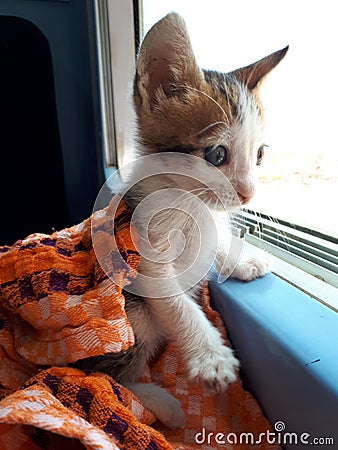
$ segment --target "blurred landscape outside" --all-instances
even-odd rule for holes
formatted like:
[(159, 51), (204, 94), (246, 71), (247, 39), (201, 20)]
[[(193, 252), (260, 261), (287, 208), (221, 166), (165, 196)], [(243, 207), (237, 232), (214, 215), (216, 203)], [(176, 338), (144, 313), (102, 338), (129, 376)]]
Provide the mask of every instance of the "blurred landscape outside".
[(143, 0), (144, 32), (170, 11), (176, 11), (183, 16), (187, 24), (196, 56), (201, 67), (226, 72), (250, 64), (275, 51), (289, 45), (290, 49), (285, 58), (264, 83), (261, 90), (261, 95), (266, 112), (265, 121), (266, 143), (269, 147), (259, 171), (259, 184), (256, 196), (248, 207), (270, 216), (313, 229), (338, 238), (338, 141), (336, 133), (338, 126), (338, 90), (336, 85), (338, 78), (337, 50), (338, 30), (336, 23), (336, 2), (332, 0), (315, 1), (311, 0), (257, 0), (253, 2), (249, 0), (209, 0), (203, 3), (192, 0)]

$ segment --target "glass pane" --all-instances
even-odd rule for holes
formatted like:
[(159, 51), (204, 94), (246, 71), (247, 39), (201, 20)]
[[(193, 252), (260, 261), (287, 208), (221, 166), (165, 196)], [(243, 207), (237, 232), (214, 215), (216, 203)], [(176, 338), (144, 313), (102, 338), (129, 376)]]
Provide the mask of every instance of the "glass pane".
[(172, 10), (180, 13), (187, 22), (195, 52), (201, 67), (225, 72), (251, 63), (289, 44), (290, 49), (286, 57), (265, 82), (261, 93), (266, 112), (265, 127), (266, 143), (270, 146), (260, 170), (260, 182), (256, 197), (249, 206), (267, 214), (321, 231), (338, 237), (337, 216), (338, 168), (338, 146), (336, 137), (338, 93), (336, 86), (338, 71), (336, 60), (338, 36), (336, 1), (324, 1), (287, 0), (279, 1), (264, 0), (246, 1), (209, 0), (205, 3), (194, 0), (143, 0), (143, 16), (145, 32), (159, 19)]

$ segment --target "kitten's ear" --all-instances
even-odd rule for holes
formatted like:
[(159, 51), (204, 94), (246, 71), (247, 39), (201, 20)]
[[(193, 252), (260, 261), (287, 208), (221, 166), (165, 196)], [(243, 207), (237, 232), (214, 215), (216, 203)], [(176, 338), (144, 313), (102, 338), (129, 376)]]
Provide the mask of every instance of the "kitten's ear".
[(251, 90), (258, 88), (267, 75), (284, 57), (287, 52), (289, 47), (288, 46), (283, 49), (275, 52), (256, 62), (248, 66), (234, 71), (229, 74), (234, 76), (241, 81)]
[(134, 91), (135, 97), (139, 97), (150, 105), (156, 100), (157, 95), (163, 93), (168, 97), (174, 95), (178, 87), (187, 84), (196, 86), (197, 81), (202, 78), (202, 73), (198, 66), (194, 55), (186, 26), (182, 17), (175, 13), (170, 13), (165, 17), (154, 25), (145, 37), (141, 46), (138, 57), (136, 74), (134, 86)]

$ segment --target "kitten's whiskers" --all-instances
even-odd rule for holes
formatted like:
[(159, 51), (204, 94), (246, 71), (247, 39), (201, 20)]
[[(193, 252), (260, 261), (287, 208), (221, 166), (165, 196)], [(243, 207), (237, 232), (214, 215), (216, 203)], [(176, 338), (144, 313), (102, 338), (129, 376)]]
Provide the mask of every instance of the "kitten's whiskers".
[(222, 112), (224, 116), (227, 121), (227, 123), (229, 123), (229, 119), (223, 107), (212, 97), (206, 93), (199, 89), (188, 85), (178, 85), (177, 90), (179, 89), (186, 88), (197, 92), (205, 96), (217, 105), (217, 106)]
[[(272, 223), (276, 224), (276, 226), (275, 231), (276, 229), (277, 237), (281, 240), (279, 241), (283, 241), (286, 246), (290, 245), (289, 239), (285, 232), (281, 230), (280, 231), (279, 224), (280, 226), (279, 220), (271, 216), (265, 214), (265, 217)], [(257, 229), (259, 239), (264, 240), (263, 234), (262, 231), (262, 226), (259, 221), (259, 218), (263, 217), (264, 218), (263, 214), (255, 210), (251, 210), (249, 211), (253, 212), (257, 219), (256, 220), (258, 227), (258, 231)], [(264, 248), (261, 244), (260, 248)], [(278, 242), (276, 244), (278, 247)]]
[(221, 121), (217, 121), (219, 122), (215, 122), (209, 125), (198, 132), (193, 136), (198, 136), (206, 131), (211, 128), (217, 125), (221, 125), (220, 124), (227, 126), (228, 124), (227, 122)]

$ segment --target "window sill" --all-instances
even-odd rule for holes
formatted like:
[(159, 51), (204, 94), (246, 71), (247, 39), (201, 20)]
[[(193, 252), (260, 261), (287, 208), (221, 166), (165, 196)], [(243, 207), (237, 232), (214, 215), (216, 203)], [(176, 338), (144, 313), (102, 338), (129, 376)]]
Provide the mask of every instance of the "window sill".
[[(327, 306), (338, 312), (338, 289), (313, 275), (287, 262), (282, 259), (270, 254), (269, 252), (272, 263), (272, 272), (276, 275)], [(257, 249), (258, 245), (255, 245), (248, 242), (245, 242), (244, 252), (248, 255), (257, 253)]]
[[(264, 277), (248, 283), (230, 279), (221, 285), (216, 282), (210, 282), (210, 290), (213, 306), (222, 316), (227, 327), (230, 338), (241, 362), (243, 375), (249, 387), (260, 403), (271, 423), (283, 421), (286, 427), (286, 432), (307, 433), (317, 437), (333, 437), (338, 442), (337, 420), (338, 408), (338, 385), (337, 381), (338, 367), (338, 314), (300, 290), (273, 274), (269, 274)], [(300, 449), (306, 445), (290, 446), (285, 445), (287, 449), (295, 448)]]

